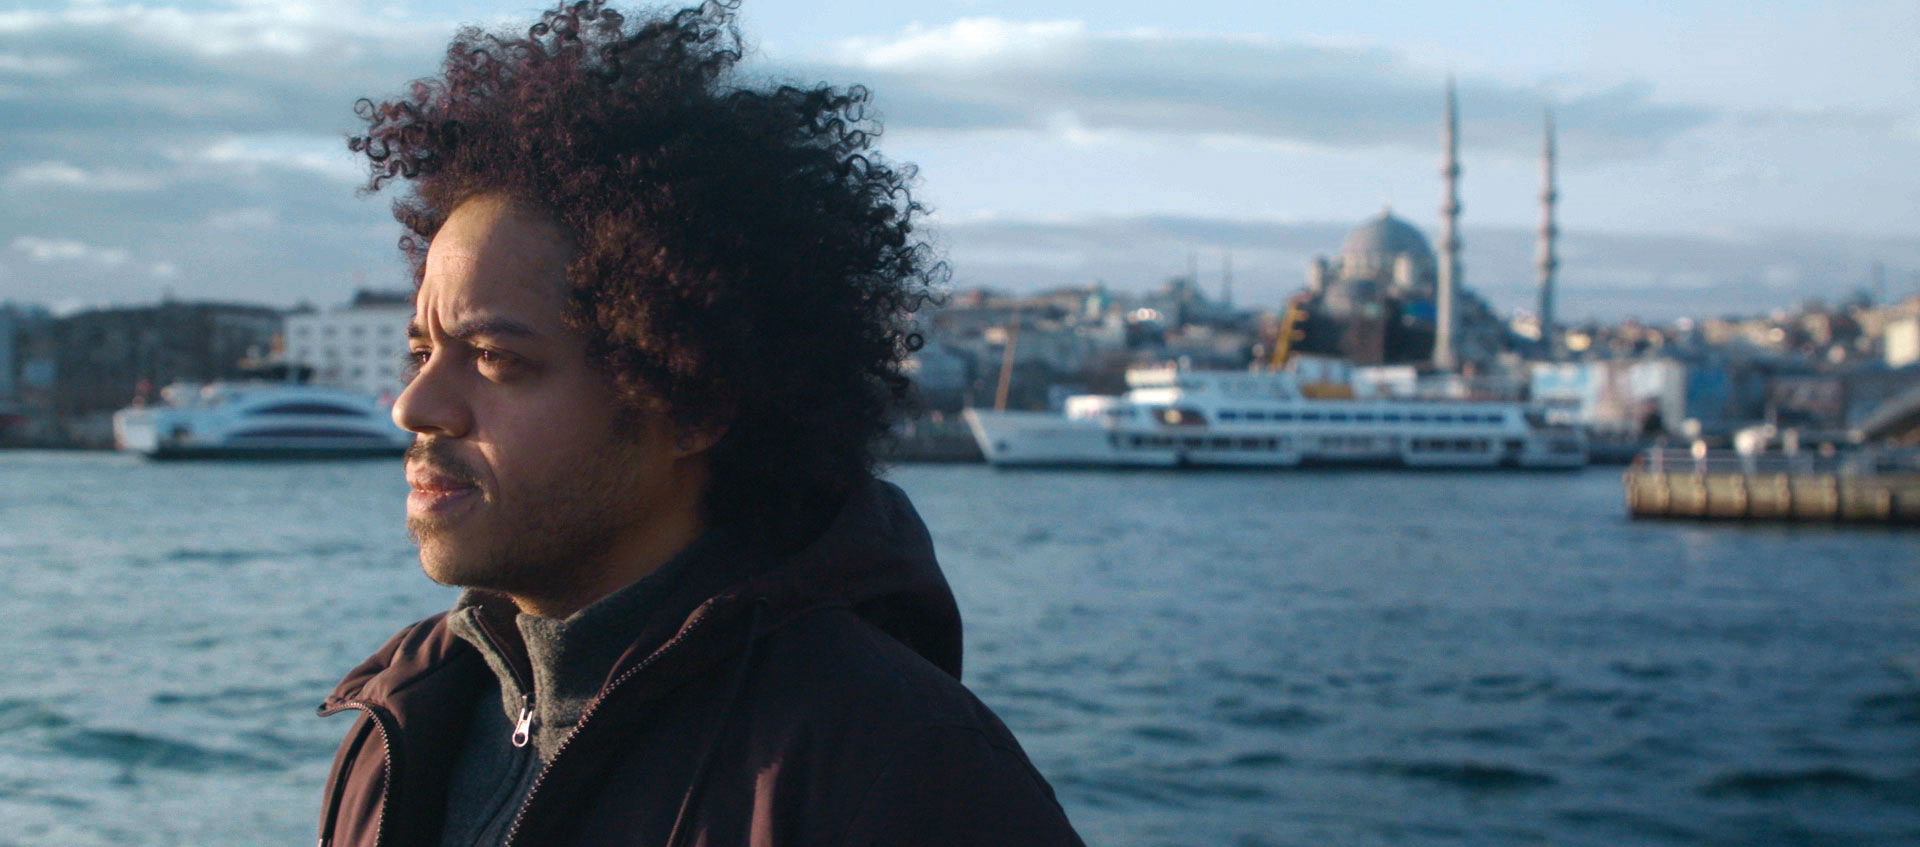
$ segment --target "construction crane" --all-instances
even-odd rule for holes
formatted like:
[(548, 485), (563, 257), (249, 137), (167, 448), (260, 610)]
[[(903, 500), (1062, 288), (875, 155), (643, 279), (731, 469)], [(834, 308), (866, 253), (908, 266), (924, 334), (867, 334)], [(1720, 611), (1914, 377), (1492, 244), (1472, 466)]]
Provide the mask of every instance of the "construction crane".
[(1268, 371), (1278, 371), (1283, 369), (1293, 354), (1294, 343), (1305, 339), (1306, 331), (1303, 325), (1306, 318), (1305, 310), (1295, 301), (1288, 301), (1267, 367)]

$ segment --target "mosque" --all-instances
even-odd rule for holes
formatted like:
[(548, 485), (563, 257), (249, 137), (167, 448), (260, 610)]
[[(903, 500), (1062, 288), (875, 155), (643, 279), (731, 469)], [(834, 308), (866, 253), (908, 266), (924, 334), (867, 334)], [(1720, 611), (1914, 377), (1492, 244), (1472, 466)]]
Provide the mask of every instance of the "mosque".
[(1316, 257), (1307, 269), (1306, 289), (1293, 299), (1304, 315), (1306, 331), (1299, 350), (1337, 356), (1359, 365), (1416, 364), (1444, 373), (1463, 369), (1484, 370), (1504, 351), (1537, 346), (1542, 354), (1552, 356), (1554, 272), (1557, 268), (1552, 122), (1548, 119), (1543, 170), (1542, 216), (1539, 230), (1540, 320), (1542, 342), (1517, 337), (1484, 300), (1463, 285), (1459, 253), (1458, 216), (1462, 207), (1458, 199), (1457, 108), (1452, 82), (1448, 86), (1444, 142), (1441, 250), (1437, 252), (1420, 230), (1387, 210), (1349, 233), (1336, 258)]

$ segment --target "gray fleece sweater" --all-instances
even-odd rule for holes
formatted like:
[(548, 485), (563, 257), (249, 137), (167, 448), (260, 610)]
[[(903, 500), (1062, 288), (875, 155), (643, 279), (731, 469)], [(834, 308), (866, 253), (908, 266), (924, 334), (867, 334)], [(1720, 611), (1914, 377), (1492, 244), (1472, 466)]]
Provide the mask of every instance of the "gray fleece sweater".
[[(451, 774), (440, 847), (471, 847), (501, 844), (545, 762), (552, 760), (605, 682), (607, 675), (676, 581), (696, 560), (718, 554), (723, 542), (711, 530), (654, 573), (587, 606), (564, 620), (515, 613), (505, 596), (471, 589), (463, 593), (447, 618), (450, 630), (479, 650), (495, 677), (475, 703), (465, 743)], [(524, 709), (531, 719), (525, 746), (513, 744)], [(496, 622), (511, 618), (515, 632), (503, 633), (499, 625), (488, 627), (482, 617)], [(509, 652), (524, 649), (524, 663)], [(518, 635), (519, 644), (498, 643)]]

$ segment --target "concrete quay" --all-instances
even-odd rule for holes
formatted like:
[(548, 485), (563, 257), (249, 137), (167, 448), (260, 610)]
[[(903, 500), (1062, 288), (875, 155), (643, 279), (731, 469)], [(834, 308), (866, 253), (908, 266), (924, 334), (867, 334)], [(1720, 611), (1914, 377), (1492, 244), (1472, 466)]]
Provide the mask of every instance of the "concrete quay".
[(1623, 476), (1627, 508), (1632, 517), (1740, 521), (1805, 521), (1920, 526), (1920, 472), (1909, 470), (1881, 471), (1869, 457), (1695, 455), (1684, 451), (1650, 451), (1635, 461)]

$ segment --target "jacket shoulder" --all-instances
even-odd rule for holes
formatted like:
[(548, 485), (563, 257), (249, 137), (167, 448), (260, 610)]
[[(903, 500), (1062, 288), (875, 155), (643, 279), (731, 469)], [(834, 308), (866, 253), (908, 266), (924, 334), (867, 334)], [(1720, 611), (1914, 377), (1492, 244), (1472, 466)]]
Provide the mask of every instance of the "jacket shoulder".
[(411, 624), (397, 632), (370, 656), (348, 672), (322, 704), (322, 712), (344, 707), (349, 700), (385, 699), (442, 666), (457, 653), (471, 649), (445, 625), (447, 613), (441, 612)]
[(966, 844), (989, 843), (1079, 844), (1051, 789), (1001, 720), (957, 679), (896, 640), (852, 614), (828, 611), (806, 616), (770, 638), (756, 664), (771, 669), (755, 697), (756, 713), (776, 702), (777, 733), (787, 739), (786, 759), (813, 762), (849, 781), (841, 782), (845, 844)]
[(870, 721), (866, 731), (912, 731), (921, 727), (954, 726), (1004, 730), (997, 719), (960, 681), (909, 647), (846, 610), (827, 610), (804, 616), (765, 639), (762, 659), (792, 686), (786, 697), (799, 696), (793, 704), (816, 718), (840, 721), (859, 716)]

